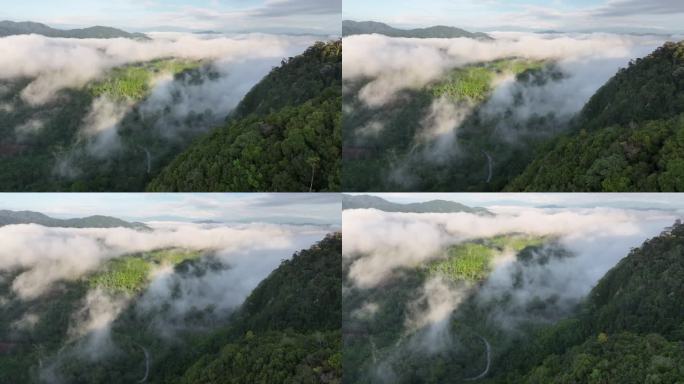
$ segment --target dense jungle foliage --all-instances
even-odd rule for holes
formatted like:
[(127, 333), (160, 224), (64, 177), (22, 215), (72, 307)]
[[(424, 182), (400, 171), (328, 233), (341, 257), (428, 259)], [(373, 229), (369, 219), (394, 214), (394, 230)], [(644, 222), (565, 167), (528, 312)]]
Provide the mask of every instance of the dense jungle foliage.
[(634, 250), (602, 278), (575, 315), (552, 326), (539, 328), (518, 341), (517, 346), (504, 351), (495, 361), (492, 383), (518, 382), (523, 383), (678, 383), (684, 380), (684, 302), (678, 298), (684, 296), (684, 225), (678, 222), (659, 236), (647, 241)]
[(630, 63), (629, 67), (621, 70), (590, 99), (579, 116), (577, 128), (546, 145), (524, 172), (505, 188), (511, 191), (684, 191), (684, 101), (684, 42), (666, 44), (648, 56)]
[(340, 191), (341, 111), (341, 90), (342, 52), (341, 41), (318, 43), (299, 56), (283, 61), (282, 66), (275, 69), (248, 93), (225, 125), (201, 139), (180, 155), (147, 187), (151, 191)]

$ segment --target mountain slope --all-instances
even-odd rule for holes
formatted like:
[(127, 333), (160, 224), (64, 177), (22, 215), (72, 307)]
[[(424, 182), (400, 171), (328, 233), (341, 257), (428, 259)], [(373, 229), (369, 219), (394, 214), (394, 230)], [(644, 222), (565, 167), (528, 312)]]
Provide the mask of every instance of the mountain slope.
[(684, 191), (684, 71), (684, 42), (666, 44), (648, 56), (630, 63), (629, 67), (620, 71), (593, 96), (583, 109), (577, 120), (577, 126), (570, 134), (559, 137), (541, 150), (535, 160), (529, 164), (525, 171), (505, 188), (514, 191)]
[(431, 27), (406, 30), (395, 28), (383, 23), (370, 21), (359, 22), (348, 20), (344, 20), (342, 26), (343, 36), (359, 35), (364, 34), (379, 34), (391, 37), (422, 38), (457, 38), (464, 37), (482, 40), (493, 40), (489, 35), (480, 32), (472, 33), (462, 29), (446, 26), (435, 26)]
[(684, 356), (684, 304), (679, 298), (684, 296), (684, 227), (679, 220), (675, 225), (632, 251), (602, 278), (589, 295), (583, 308), (577, 316), (542, 330), (534, 340), (527, 339), (500, 359), (496, 376), (492, 382), (548, 383), (582, 383), (605, 382), (635, 383), (652, 382), (674, 383), (684, 378), (684, 367), (680, 364)]
[(241, 383), (266, 382), (291, 383), (339, 383), (341, 379), (340, 351), (341, 303), (341, 233), (330, 235), (309, 249), (298, 252), (290, 261), (285, 261), (251, 293), (227, 327), (213, 334), (191, 348), (185, 348), (174, 358), (161, 362), (156, 369), (154, 382), (165, 383), (216, 383), (220, 382)]
[(341, 133), (340, 129), (341, 105), (341, 41), (326, 43), (317, 43), (301, 55), (283, 62), (282, 67), (276, 68), (247, 94), (225, 126), (217, 129), (200, 140), (179, 156), (147, 186), (150, 191), (339, 191)]
[(0, 22), (0, 37), (16, 35), (33, 34), (42, 35), (48, 37), (71, 38), (85, 39), (88, 38), (109, 39), (114, 38), (123, 38), (147, 40), (150, 39), (146, 35), (139, 33), (129, 33), (115, 28), (103, 26), (97, 26), (81, 29), (64, 30), (56, 29), (40, 23), (30, 22), (14, 22), (5, 20)]
[(477, 207), (473, 208), (456, 202), (441, 200), (435, 200), (417, 203), (402, 204), (390, 202), (377, 196), (363, 195), (354, 195), (343, 195), (342, 205), (343, 209), (375, 209), (387, 212), (424, 213), (455, 213), (462, 212), (489, 215), (493, 214), (486, 209)]
[(48, 227), (81, 228), (114, 228), (118, 227), (136, 229), (150, 229), (145, 224), (133, 222), (133, 223), (112, 217), (97, 215), (83, 218), (63, 219), (58, 219), (50, 217), (41, 213), (29, 211), (18, 211), (0, 210), (0, 226), (16, 224), (36, 224)]

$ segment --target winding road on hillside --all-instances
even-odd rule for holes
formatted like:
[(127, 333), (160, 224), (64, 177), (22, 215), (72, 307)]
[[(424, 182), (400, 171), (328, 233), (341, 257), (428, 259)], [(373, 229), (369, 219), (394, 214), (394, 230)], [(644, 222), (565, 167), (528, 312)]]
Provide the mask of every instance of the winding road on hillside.
[(487, 157), (488, 163), (488, 175), (486, 181), (486, 183), (490, 183), (491, 181), (493, 170), (493, 160), (491, 156), (491, 155), (484, 151), (481, 152)]
[(486, 365), (484, 371), (482, 372), (478, 375), (474, 377), (463, 379), (466, 381), (475, 381), (483, 378), (487, 375), (490, 368), (491, 362), (491, 347), (488, 341), (483, 337), (478, 335), (478, 337), (482, 340), (485, 345), (486, 349)]
[(145, 373), (144, 377), (140, 380), (139, 379), (138, 383), (143, 383), (147, 381), (149, 375), (150, 367), (150, 356), (149, 352), (145, 347), (140, 344), (136, 343), (135, 345), (136, 345), (142, 349), (144, 353), (145, 357)]
[(151, 171), (151, 154), (148, 149), (144, 148), (143, 149), (146, 155), (147, 167), (147, 173), (149, 174)]

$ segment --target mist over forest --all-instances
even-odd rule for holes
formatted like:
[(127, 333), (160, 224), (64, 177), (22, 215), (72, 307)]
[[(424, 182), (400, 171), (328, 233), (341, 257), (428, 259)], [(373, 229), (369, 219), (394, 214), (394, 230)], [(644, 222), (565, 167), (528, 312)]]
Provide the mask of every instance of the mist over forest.
[[(390, 37), (381, 32), (344, 36), (343, 111), (344, 137), (344, 187), (350, 191), (559, 191), (577, 190), (588, 191), (673, 191), (679, 189), (671, 180), (678, 157), (670, 154), (667, 143), (679, 126), (678, 121), (665, 121), (681, 113), (680, 45), (664, 45), (668, 41), (678, 40), (675, 35), (553, 32), (489, 32), (490, 39), (470, 36), (465, 30), (461, 37), (439, 38), (424, 35), (420, 38)], [(604, 138), (615, 125), (621, 125), (621, 140), (634, 141), (633, 132), (654, 136), (653, 130), (642, 126), (655, 119), (662, 119), (656, 125), (669, 127), (653, 148), (639, 146), (633, 150), (614, 148)], [(582, 140), (581, 132), (591, 132), (601, 142), (571, 158), (561, 152), (570, 143)], [(624, 119), (598, 117), (601, 109), (633, 111)], [(638, 101), (660, 97), (661, 111), (650, 111), (651, 104)], [(561, 173), (551, 171), (565, 163), (569, 170)], [(655, 86), (665, 93), (661, 96), (656, 95)], [(648, 183), (638, 182), (639, 178), (650, 178)], [(658, 162), (659, 155), (667, 160)]]
[[(156, 32), (126, 37), (100, 38), (49, 37), (34, 33), (0, 37), (0, 50), (7, 53), (0, 58), (0, 130), (4, 138), (0, 141), (0, 188), (5, 190), (54, 191), (143, 191), (149, 188), (164, 191), (208, 190), (200, 183), (210, 179), (216, 184), (210, 190), (334, 190), (339, 183), (332, 157), (341, 147), (333, 132), (337, 117), (331, 114), (335, 92), (324, 92), (341, 74), (341, 65), (334, 67), (341, 54), (332, 40), (327, 44), (322, 42), (336, 37), (256, 33), (208, 34), (172, 32)], [(303, 169), (288, 170), (264, 164), (264, 160), (249, 157), (250, 151), (269, 151), (275, 156), (290, 157), (290, 153), (268, 150), (269, 141), (286, 142), (285, 148), (294, 147), (287, 139), (296, 135)], [(175, 171), (194, 152), (206, 153), (213, 162), (194, 160), (194, 169)], [(226, 167), (227, 161), (245, 165), (248, 170), (228, 169), (222, 177), (202, 168)], [(221, 145), (226, 149), (219, 164), (207, 144), (217, 145), (222, 139), (208, 135), (229, 135)], [(296, 114), (325, 111), (324, 119), (305, 121)], [(274, 187), (256, 184), (256, 179), (277, 177)], [(316, 70), (299, 74), (303, 63)], [(330, 52), (329, 59), (315, 52), (324, 49)], [(235, 137), (250, 137), (257, 134), (263, 137), (248, 139)], [(287, 107), (300, 109), (282, 111)]]
[[(338, 342), (339, 328), (328, 317), (340, 319), (334, 311), (313, 317), (310, 311), (317, 306), (328, 309), (340, 306), (333, 295), (340, 283), (335, 277), (335, 270), (339, 270), (341, 239), (335, 232), (339, 227), (327, 225), (270, 224), (257, 221), (233, 224), (156, 221), (133, 223), (103, 216), (61, 221), (54, 219), (55, 227), (33, 223), (50, 217), (33, 212), (2, 211), (3, 221), (20, 220), (25, 223), (9, 223), (0, 225), (0, 308), (0, 381), (47, 383), (200, 382), (208, 374), (231, 377), (238, 382), (248, 382), (248, 377), (281, 377), (290, 380), (318, 380), (317, 375), (324, 375), (332, 380), (341, 374), (333, 356), (340, 353)], [(289, 340), (289, 352), (280, 357), (273, 356), (271, 367), (253, 367), (254, 361), (220, 369), (202, 366), (214, 359), (236, 359), (230, 356), (251, 352), (262, 354), (277, 352), (280, 337)], [(291, 294), (303, 290), (295, 284), (314, 284), (297, 296)], [(312, 274), (296, 279), (294, 274)], [(278, 321), (264, 320), (276, 315)]]
[[(343, 288), (343, 364), (346, 383), (375, 382), (379, 383), (554, 382), (587, 377), (578, 358), (585, 356), (594, 372), (592, 376), (608, 382), (641, 382), (648, 374), (670, 383), (682, 374), (677, 362), (681, 355), (681, 302), (662, 307), (652, 301), (648, 310), (634, 307), (648, 295), (677, 295), (682, 286), (675, 281), (681, 276), (682, 257), (677, 244), (681, 244), (680, 211), (672, 210), (597, 207), (591, 208), (537, 208), (512, 204), (485, 207), (492, 213), (463, 210), (446, 213), (383, 211), (384, 207), (359, 209), (351, 207), (343, 211)], [(633, 355), (630, 363), (644, 368), (629, 374), (613, 369), (622, 357), (612, 347)], [(652, 343), (654, 353), (670, 363), (666, 368), (647, 368), (652, 355), (639, 351), (643, 342)], [(669, 320), (650, 324), (648, 311), (656, 311)], [(653, 284), (653, 294), (634, 287), (638, 284)]]

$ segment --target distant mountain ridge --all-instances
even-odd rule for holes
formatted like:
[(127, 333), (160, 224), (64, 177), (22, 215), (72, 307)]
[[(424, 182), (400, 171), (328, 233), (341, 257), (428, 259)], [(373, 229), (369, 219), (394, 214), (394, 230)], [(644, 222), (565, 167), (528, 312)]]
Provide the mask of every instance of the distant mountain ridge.
[(455, 38), (464, 37), (482, 40), (493, 40), (492, 36), (479, 32), (474, 33), (458, 28), (446, 26), (434, 26), (426, 28), (420, 28), (407, 30), (395, 28), (383, 23), (371, 21), (358, 22), (349, 20), (344, 20), (342, 27), (342, 32), (343, 36), (359, 35), (364, 34), (379, 34), (391, 37), (422, 38)]
[(28, 211), (20, 211), (0, 210), (0, 227), (8, 225), (21, 224), (36, 224), (48, 227), (81, 228), (115, 228), (120, 227), (134, 229), (149, 230), (150, 228), (143, 223), (129, 222), (113, 217), (97, 215), (83, 218), (63, 219), (56, 219), (38, 212)]
[(115, 28), (103, 26), (97, 26), (81, 29), (62, 30), (50, 27), (44, 24), (29, 21), (23, 22), (15, 22), (6, 20), (0, 22), (0, 37), (17, 35), (36, 34), (48, 37), (67, 38), (76, 38), (80, 39), (91, 38), (107, 39), (114, 38), (125, 38), (143, 40), (150, 40), (145, 34), (139, 33), (131, 33)]
[(342, 204), (343, 210), (348, 209), (375, 209), (387, 212), (418, 213), (457, 213), (461, 212), (478, 214), (490, 216), (494, 214), (486, 209), (478, 207), (470, 207), (456, 202), (441, 200), (434, 200), (425, 202), (404, 204), (394, 203), (376, 196), (364, 195), (353, 196), (344, 194)]

